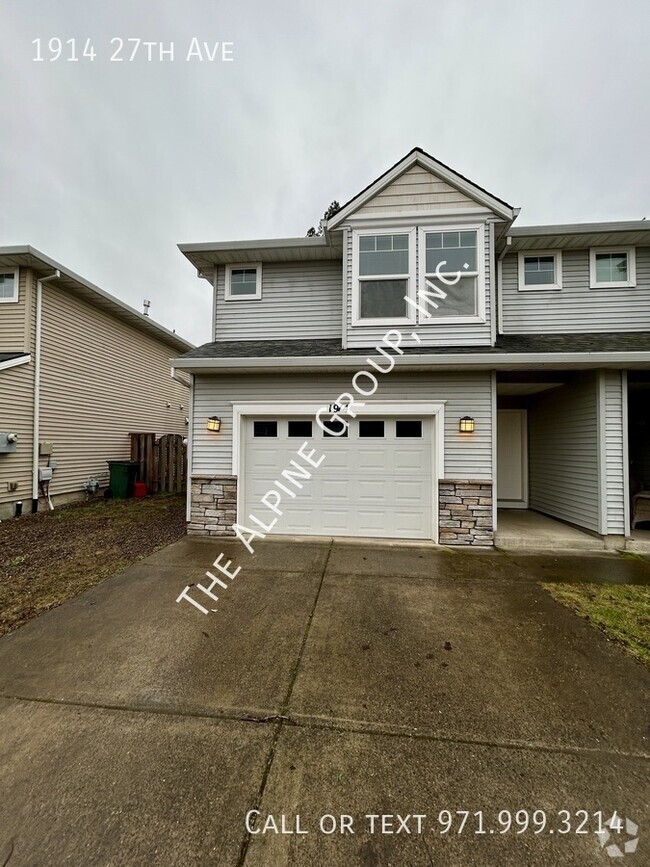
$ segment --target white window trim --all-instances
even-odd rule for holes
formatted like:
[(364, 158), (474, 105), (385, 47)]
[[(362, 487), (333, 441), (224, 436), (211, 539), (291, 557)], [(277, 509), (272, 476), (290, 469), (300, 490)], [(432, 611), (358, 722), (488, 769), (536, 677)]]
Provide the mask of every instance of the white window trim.
[[(405, 317), (385, 318), (360, 318), (360, 294), (359, 287), (360, 279), (370, 280), (391, 279), (405, 279), (407, 283), (407, 296), (415, 301), (416, 239), (416, 228), (404, 229), (394, 228), (372, 228), (352, 231), (352, 326), (377, 326), (411, 324), (416, 324), (415, 308), (405, 304), (408, 313)], [(409, 240), (408, 274), (390, 275), (375, 275), (371, 277), (360, 278), (359, 271), (359, 239), (363, 236), (390, 235), (407, 233)]]
[[(248, 262), (250, 263), (230, 264), (226, 264), (225, 269), (225, 286), (224, 297), (225, 301), (242, 301), (261, 300), (262, 296), (262, 262)], [(255, 268), (256, 270), (256, 291), (254, 295), (231, 295), (231, 275), (233, 270), (245, 269), (249, 270)]]
[[(426, 287), (426, 243), (425, 234), (432, 232), (454, 232), (477, 231), (477, 314), (466, 316), (436, 316), (428, 318), (418, 311), (419, 325), (434, 327), (439, 324), (484, 324), (486, 320), (486, 290), (485, 267), (485, 222), (477, 224), (454, 224), (440, 225), (434, 224), (420, 227), (418, 236), (419, 270), (418, 281), (419, 291), (424, 291)], [(448, 291), (443, 282), (441, 287), (444, 291)], [(444, 298), (440, 303), (441, 309), (444, 304)]]
[(4, 275), (13, 274), (14, 286), (14, 292), (13, 296), (8, 298), (0, 297), (0, 303), (17, 303), (19, 300), (19, 277), (18, 270), (12, 269), (4, 269), (0, 268), (0, 274)]
[[(562, 289), (562, 254), (561, 250), (528, 250), (518, 252), (518, 291), (526, 292), (545, 291), (558, 291)], [(555, 283), (526, 285), (525, 280), (525, 258), (549, 257), (554, 256)]]
[[(636, 287), (636, 266), (635, 247), (591, 247), (589, 251), (590, 273), (590, 289), (625, 288), (631, 288)], [(596, 268), (596, 254), (615, 254), (618, 253), (626, 253), (628, 258), (628, 281), (618, 281), (598, 282)]]

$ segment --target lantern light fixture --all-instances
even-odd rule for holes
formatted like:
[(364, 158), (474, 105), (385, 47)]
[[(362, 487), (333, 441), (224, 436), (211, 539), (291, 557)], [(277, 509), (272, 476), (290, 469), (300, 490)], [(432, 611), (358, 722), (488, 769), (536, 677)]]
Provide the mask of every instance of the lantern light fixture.
[(465, 416), (460, 419), (459, 424), (459, 431), (462, 433), (473, 433), (475, 429), (475, 423), (473, 418), (469, 416)]
[(208, 431), (213, 431), (218, 432), (221, 427), (221, 419), (216, 416), (212, 416), (207, 419), (206, 427)]

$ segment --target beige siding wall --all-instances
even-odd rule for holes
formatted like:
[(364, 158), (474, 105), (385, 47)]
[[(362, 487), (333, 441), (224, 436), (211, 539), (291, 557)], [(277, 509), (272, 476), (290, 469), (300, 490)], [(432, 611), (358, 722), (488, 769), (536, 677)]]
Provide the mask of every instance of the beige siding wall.
[[(18, 500), (24, 501), (26, 512), (31, 509), (31, 483), (33, 412), (32, 402), (34, 366), (30, 363), (0, 371), (0, 432), (16, 432), (19, 438), (14, 452), (0, 454), (0, 519), (15, 514), (12, 507), (7, 514), (3, 508), (3, 504), (11, 504)], [(19, 483), (16, 491), (10, 491), (8, 485), (13, 482)]]
[(0, 303), (0, 351), (29, 351), (29, 340), (30, 336), (28, 331), (29, 313), (32, 297), (32, 275), (29, 269), (19, 269), (19, 295), (18, 302)]
[(52, 458), (58, 462), (51, 488), (53, 495), (81, 490), (85, 480), (92, 476), (105, 483), (108, 475), (107, 460), (130, 458), (129, 432), (154, 430), (157, 434), (186, 432), (185, 418), (189, 413), (189, 390), (171, 378), (170, 359), (177, 353), (171, 348), (117, 320), (51, 284), (43, 285), (41, 388), (41, 418), (40, 441), (54, 442)]
[[(14, 515), (13, 502), (23, 500), (27, 512), (31, 505), (31, 473), (33, 438), (33, 389), (34, 369), (33, 358), (30, 363), (0, 371), (0, 432), (18, 432), (19, 439), (14, 452), (0, 455), (0, 519)], [(19, 279), (19, 299), (17, 303), (0, 304), (0, 350), (33, 352), (33, 333), (35, 312), (33, 302), (34, 289), (32, 271), (20, 268)], [(9, 491), (9, 483), (18, 483), (16, 491)]]
[(422, 210), (443, 210), (479, 207), (475, 201), (436, 177), (420, 166), (415, 166), (404, 173), (357, 211), (355, 215), (381, 216), (380, 211), (404, 212)]

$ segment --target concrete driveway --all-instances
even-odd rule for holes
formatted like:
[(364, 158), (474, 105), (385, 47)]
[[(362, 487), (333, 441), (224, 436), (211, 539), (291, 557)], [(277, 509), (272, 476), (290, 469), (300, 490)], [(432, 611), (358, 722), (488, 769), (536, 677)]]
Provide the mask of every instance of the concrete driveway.
[[(554, 557), (321, 541), (268, 541), (251, 557), (234, 542), (186, 538), (0, 640), (0, 865), (335, 865), (612, 864), (595, 833), (598, 810), (608, 820), (614, 810), (640, 825), (637, 854), (617, 863), (650, 863), (648, 672), (547, 595), (536, 581), (582, 577), (588, 580), (649, 581), (649, 563), (611, 554)], [(221, 549), (244, 567), (208, 616), (175, 599), (186, 584), (200, 582)], [(522, 810), (548, 820), (542, 833), (514, 833), (526, 821)], [(253, 833), (246, 832), (245, 816), (253, 808), (261, 812)], [(624, 833), (607, 841), (623, 846)]]

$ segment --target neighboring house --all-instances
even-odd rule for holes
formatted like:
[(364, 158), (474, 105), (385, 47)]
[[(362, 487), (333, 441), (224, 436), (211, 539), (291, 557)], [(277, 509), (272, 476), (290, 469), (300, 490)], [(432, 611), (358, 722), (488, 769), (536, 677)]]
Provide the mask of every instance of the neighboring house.
[[(187, 384), (171, 377), (170, 358), (189, 349), (192, 345), (31, 247), (0, 247), (0, 520), (16, 515), (16, 504), (21, 501), (23, 514), (36, 510), (39, 498), (39, 469), (55, 463), (49, 490), (54, 503), (85, 496), (85, 483), (91, 478), (107, 485), (109, 460), (130, 458), (129, 432), (186, 433), (189, 396)], [(7, 434), (17, 434), (17, 441), (7, 444)], [(47, 501), (40, 499), (40, 508), (47, 508)]]
[[(650, 382), (650, 226), (644, 222), (513, 227), (518, 210), (416, 148), (322, 223), (322, 237), (180, 245), (181, 251), (214, 286), (214, 340), (173, 361), (176, 368), (192, 375), (190, 471), (193, 482), (188, 504), (189, 532), (214, 535), (229, 534), (232, 520), (263, 533), (250, 514), (277, 533), (428, 539), (452, 545), (493, 544), (497, 506), (535, 510), (621, 542), (630, 531), (629, 471), (649, 488), (648, 401)], [(340, 401), (365, 400), (365, 405), (350, 421), (345, 437), (329, 436), (314, 421), (317, 409)], [(281, 473), (305, 440), (327, 458), (300, 491)], [(376, 348), (389, 330), (400, 330), (402, 355), (382, 344), (396, 360), (393, 371), (380, 374), (369, 359), (386, 368), (390, 363)], [(361, 369), (375, 374), (379, 388), (364, 399), (351, 383)], [(353, 381), (364, 391), (370, 391), (371, 379), (365, 373)], [(220, 417), (220, 431), (206, 429), (210, 416)], [(269, 508), (280, 492), (282, 517)], [(295, 498), (278, 487), (277, 480), (297, 494)]]

